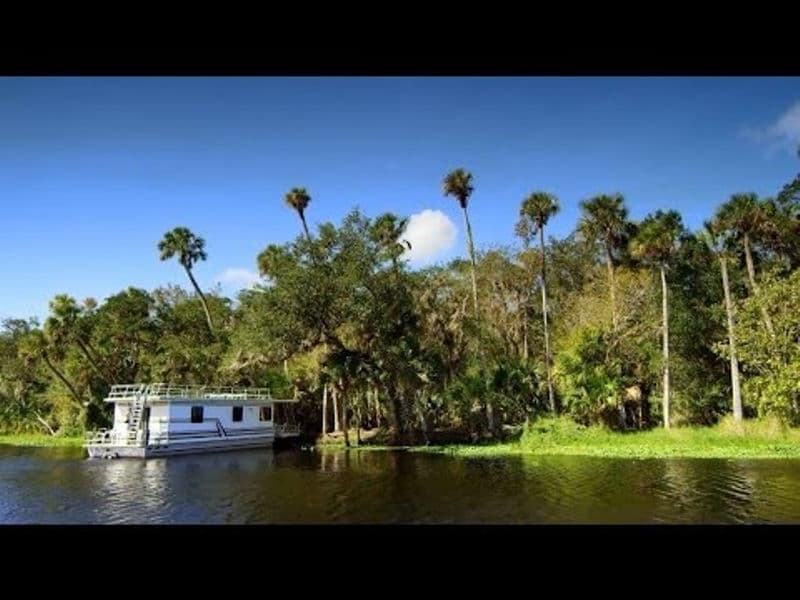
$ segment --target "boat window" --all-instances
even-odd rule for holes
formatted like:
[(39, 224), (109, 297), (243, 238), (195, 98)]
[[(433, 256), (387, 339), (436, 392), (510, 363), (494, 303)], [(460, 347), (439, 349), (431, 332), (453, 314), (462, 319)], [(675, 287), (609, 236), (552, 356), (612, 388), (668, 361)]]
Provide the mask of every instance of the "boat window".
[(203, 423), (203, 406), (192, 406), (191, 409), (191, 423)]
[(260, 421), (272, 421), (272, 406), (263, 406), (260, 410)]
[(232, 422), (241, 422), (243, 419), (243, 406), (234, 406), (232, 410)]

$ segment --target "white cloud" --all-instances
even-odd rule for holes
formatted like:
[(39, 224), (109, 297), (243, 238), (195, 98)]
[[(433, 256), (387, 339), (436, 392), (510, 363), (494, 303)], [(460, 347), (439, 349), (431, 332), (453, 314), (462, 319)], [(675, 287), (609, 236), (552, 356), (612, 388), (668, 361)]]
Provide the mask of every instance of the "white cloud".
[(432, 262), (445, 251), (453, 247), (457, 236), (457, 229), (454, 223), (442, 211), (426, 209), (411, 216), (402, 239), (407, 240), (411, 245), (411, 249), (405, 251), (404, 258), (419, 265)]
[(770, 152), (782, 148), (792, 153), (797, 152), (797, 147), (800, 142), (800, 100), (790, 107), (772, 124), (765, 128), (746, 128), (742, 130), (742, 136), (760, 143), (768, 143)]
[(215, 282), (231, 286), (242, 288), (251, 287), (262, 281), (258, 274), (243, 268), (228, 268), (216, 277)]

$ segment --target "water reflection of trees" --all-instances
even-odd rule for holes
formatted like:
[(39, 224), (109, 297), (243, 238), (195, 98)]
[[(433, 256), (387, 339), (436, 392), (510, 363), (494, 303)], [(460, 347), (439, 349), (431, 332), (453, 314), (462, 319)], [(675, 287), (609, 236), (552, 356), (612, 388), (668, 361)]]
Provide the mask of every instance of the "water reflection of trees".
[(670, 459), (654, 462), (660, 468), (662, 478), (655, 491), (663, 501), (659, 509), (658, 518), (666, 522), (711, 523), (751, 522), (754, 518), (753, 496), (755, 480), (732, 461), (713, 459)]

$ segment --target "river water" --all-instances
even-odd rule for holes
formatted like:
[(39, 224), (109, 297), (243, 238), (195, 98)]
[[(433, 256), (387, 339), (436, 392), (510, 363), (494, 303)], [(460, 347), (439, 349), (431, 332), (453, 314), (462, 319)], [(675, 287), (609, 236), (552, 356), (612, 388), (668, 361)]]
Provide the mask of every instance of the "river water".
[(408, 452), (283, 451), (259, 450), (141, 460), (87, 460), (80, 449), (41, 449), (0, 446), (0, 523), (65, 524), (182, 524), (473, 523), (477, 524), (534, 523), (800, 523), (800, 460), (614, 459), (580, 457), (518, 457), (468, 459)]

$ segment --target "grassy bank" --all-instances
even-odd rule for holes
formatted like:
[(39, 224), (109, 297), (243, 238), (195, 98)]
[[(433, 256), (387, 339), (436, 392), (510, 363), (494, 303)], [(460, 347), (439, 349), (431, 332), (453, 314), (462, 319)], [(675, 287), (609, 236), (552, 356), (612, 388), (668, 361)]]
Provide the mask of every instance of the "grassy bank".
[[(528, 427), (517, 440), (479, 445), (465, 445), (424, 446), (402, 447), (405, 451), (446, 454), (473, 457), (499, 457), (509, 455), (573, 455), (628, 458), (660, 458), (675, 457), (698, 458), (800, 458), (800, 430), (785, 428), (776, 421), (770, 420), (736, 423), (728, 419), (713, 427), (674, 428), (668, 431), (662, 429), (640, 432), (615, 433), (599, 427), (582, 427), (566, 418), (540, 420)], [(359, 450), (378, 450), (399, 449), (386, 446), (366, 444), (358, 447)], [(339, 447), (338, 443), (326, 443), (323, 447)]]
[(84, 442), (84, 437), (53, 436), (42, 434), (29, 434), (0, 434), (0, 445), (26, 446), (41, 447), (80, 447)]

